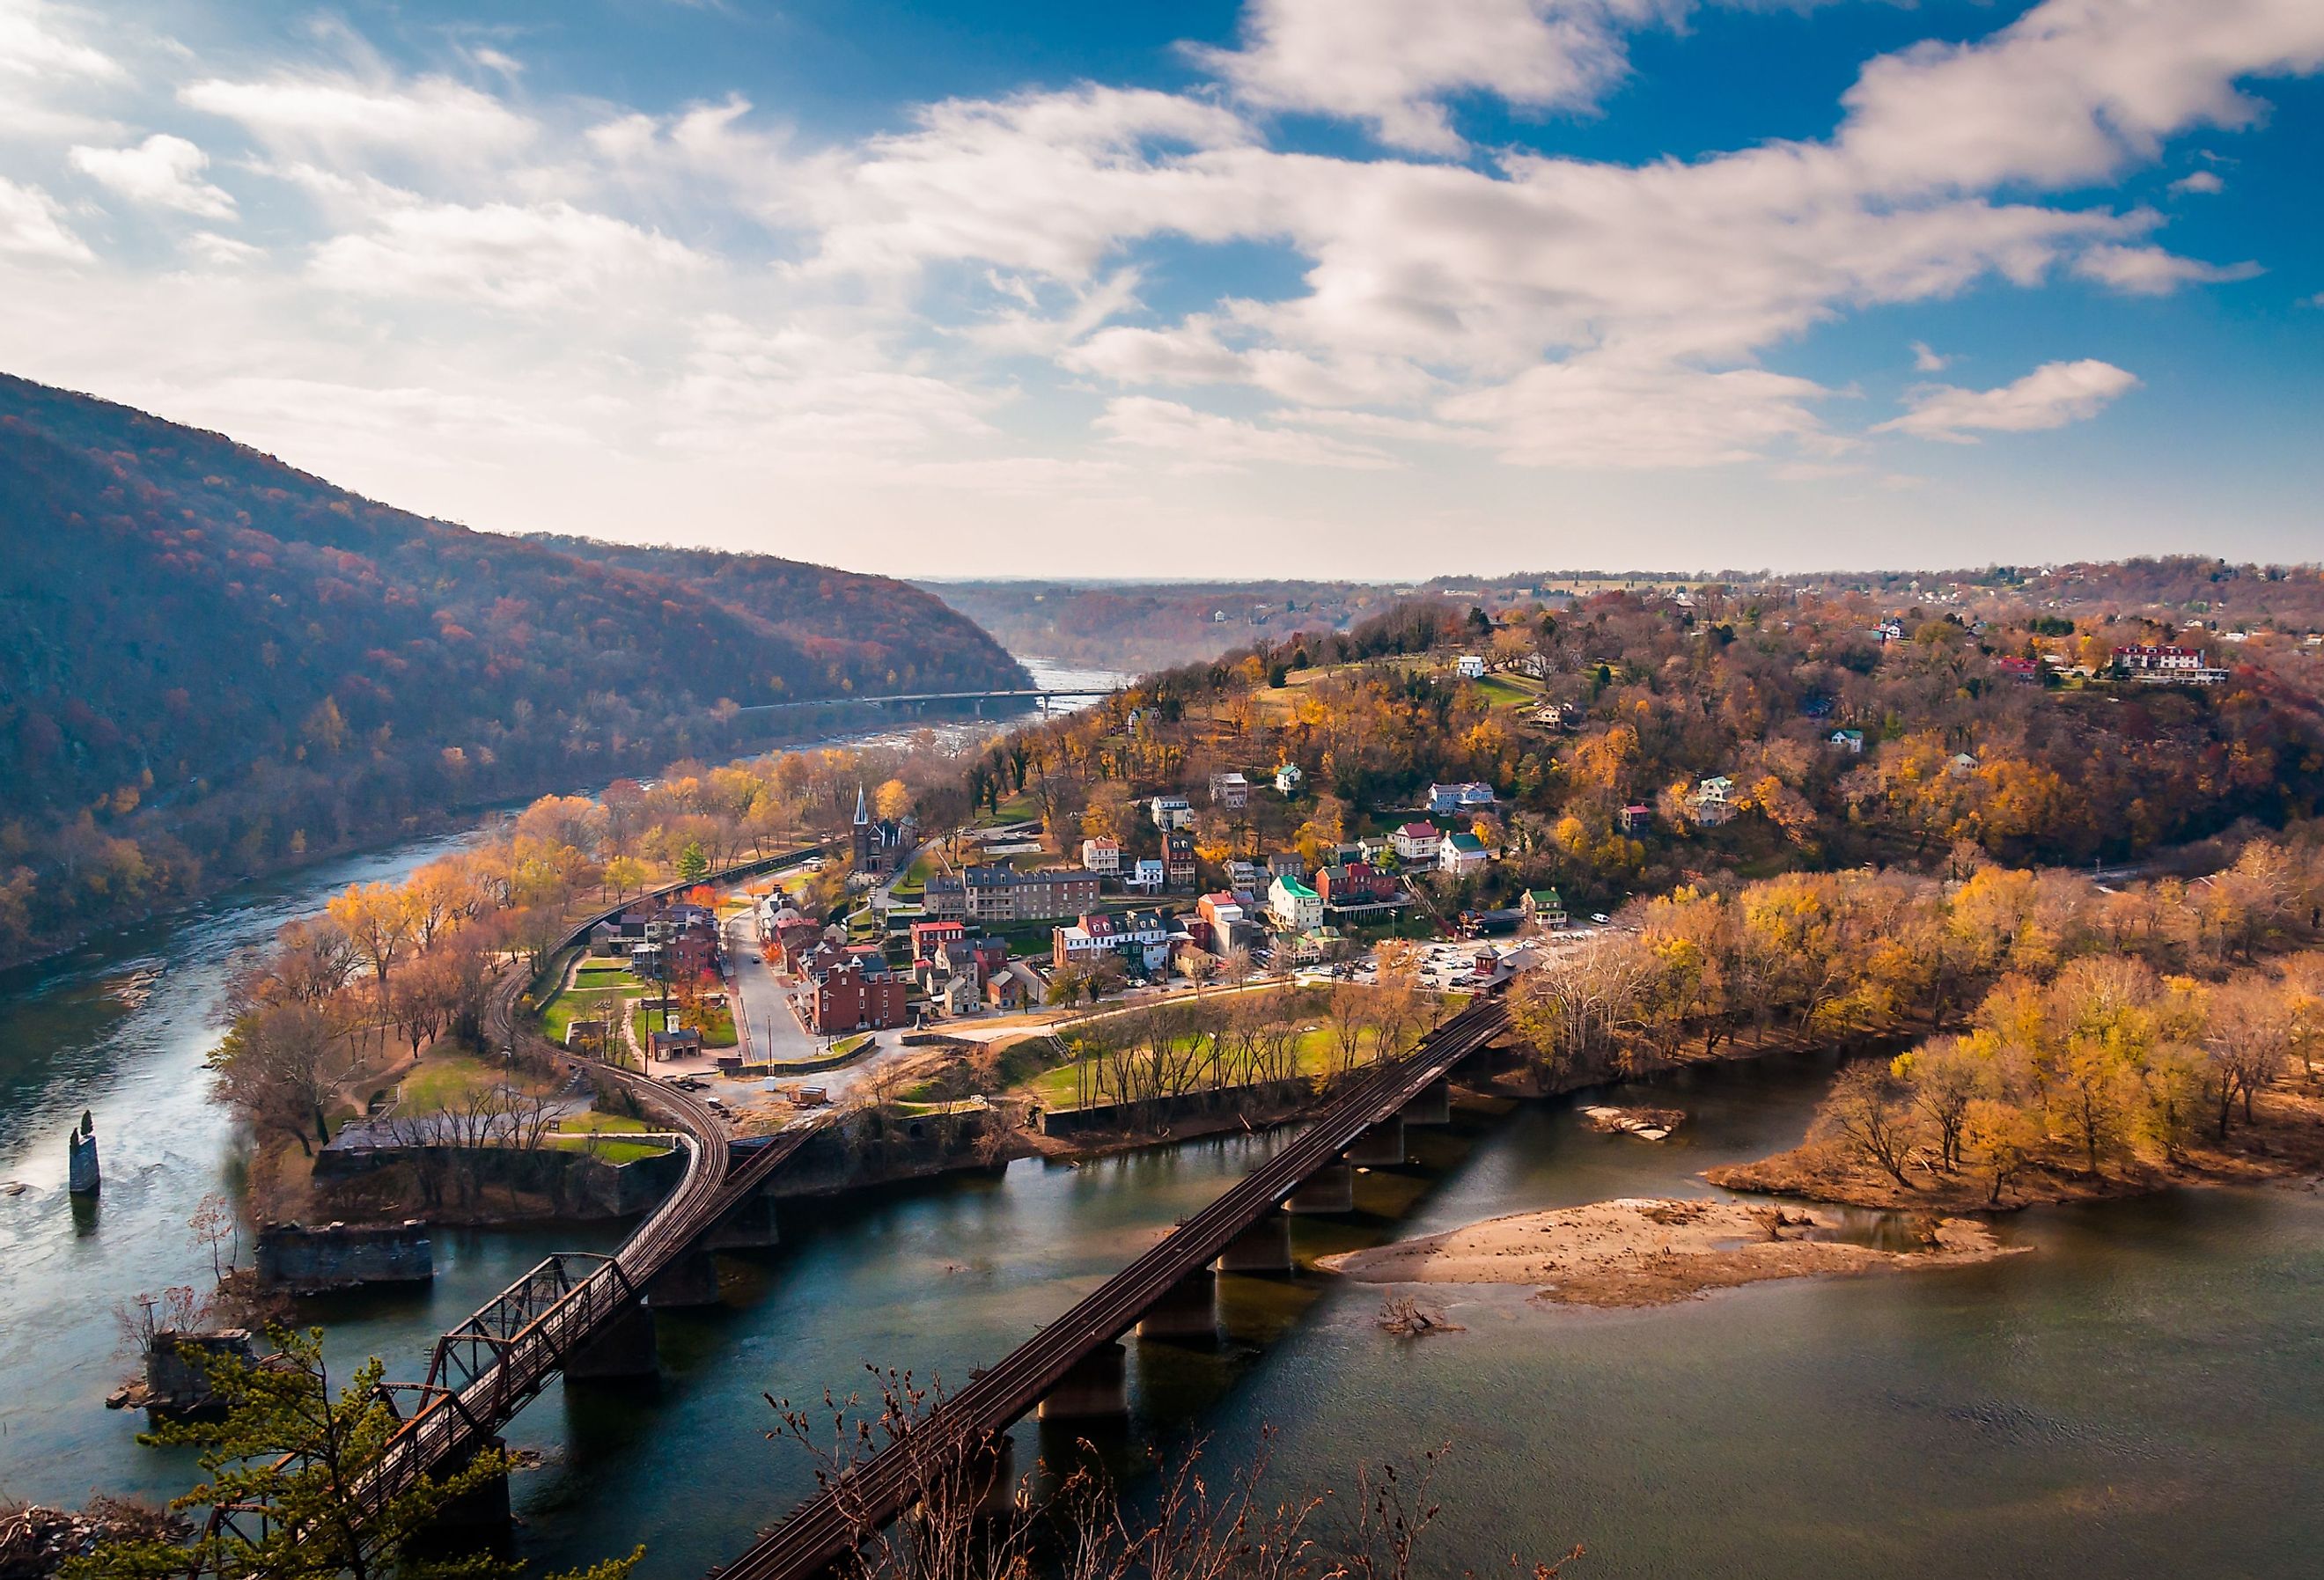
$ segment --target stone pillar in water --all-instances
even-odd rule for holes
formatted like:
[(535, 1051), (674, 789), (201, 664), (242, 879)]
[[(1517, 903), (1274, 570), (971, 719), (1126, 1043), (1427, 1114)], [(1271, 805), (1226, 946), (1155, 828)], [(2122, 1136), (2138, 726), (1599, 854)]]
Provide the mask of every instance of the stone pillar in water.
[(79, 1127), (69, 1135), (69, 1190), (72, 1195), (97, 1194), (100, 1190), (101, 1178), (97, 1141), (94, 1135), (93, 1116), (85, 1110)]

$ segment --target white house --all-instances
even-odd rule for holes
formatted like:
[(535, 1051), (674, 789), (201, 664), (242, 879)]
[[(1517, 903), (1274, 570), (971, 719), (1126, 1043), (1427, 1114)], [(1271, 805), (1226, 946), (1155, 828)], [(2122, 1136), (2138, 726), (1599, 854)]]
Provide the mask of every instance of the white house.
[(1250, 787), (1246, 776), (1239, 771), (1225, 771), (1211, 774), (1209, 784), (1211, 799), (1214, 805), (1228, 810), (1240, 809), (1248, 805)]
[(1167, 881), (1164, 862), (1158, 858), (1138, 858), (1131, 875), (1124, 880), (1128, 886), (1156, 892), (1164, 889)]
[(1482, 679), (1486, 671), (1484, 660), (1477, 655), (1464, 654), (1459, 656), (1455, 661), (1456, 673), (1463, 679)]
[(1439, 871), (1456, 876), (1463, 876), (1481, 870), (1490, 859), (1490, 854), (1482, 842), (1473, 833), (1457, 832), (1443, 838), (1439, 847)]
[(1439, 831), (1430, 823), (1414, 821), (1399, 827), (1390, 836), (1390, 844), (1399, 860), (1407, 864), (1434, 864), (1443, 839)]
[(1149, 816), (1155, 827), (1166, 832), (1184, 827), (1191, 824), (1194, 817), (1190, 802), (1184, 796), (1158, 796), (1152, 799), (1149, 808)]
[(1109, 876), (1120, 875), (1121, 850), (1120, 842), (1111, 837), (1096, 837), (1084, 840), (1082, 845), (1082, 865), (1089, 871)]
[(1323, 904), (1316, 892), (1296, 877), (1286, 875), (1277, 877), (1269, 890), (1268, 907), (1270, 916), (1279, 929), (1295, 933), (1305, 932), (1323, 926)]
[(1718, 827), (1732, 819), (1737, 810), (1730, 799), (1735, 787), (1733, 780), (1720, 774), (1702, 780), (1689, 796), (1696, 820), (1706, 827)]
[(1490, 786), (1480, 781), (1447, 784), (1431, 783), (1428, 792), (1428, 808), (1434, 815), (1455, 815), (1465, 811), (1489, 810), (1497, 804), (1496, 793)]
[(1277, 769), (1274, 782), (1277, 792), (1286, 798), (1296, 795), (1305, 776), (1296, 763), (1286, 762)]
[(1860, 729), (1844, 728), (1834, 731), (1829, 738), (1830, 744), (1836, 749), (1843, 750), (1851, 754), (1860, 754), (1864, 747), (1864, 735)]

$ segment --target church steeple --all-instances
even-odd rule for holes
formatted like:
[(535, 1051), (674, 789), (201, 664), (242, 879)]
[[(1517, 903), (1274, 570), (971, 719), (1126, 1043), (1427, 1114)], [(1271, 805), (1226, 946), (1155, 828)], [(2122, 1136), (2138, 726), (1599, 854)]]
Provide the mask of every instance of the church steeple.
[(870, 820), (863, 786), (859, 781), (858, 800), (853, 818), (853, 824), (859, 827), (868, 827)]

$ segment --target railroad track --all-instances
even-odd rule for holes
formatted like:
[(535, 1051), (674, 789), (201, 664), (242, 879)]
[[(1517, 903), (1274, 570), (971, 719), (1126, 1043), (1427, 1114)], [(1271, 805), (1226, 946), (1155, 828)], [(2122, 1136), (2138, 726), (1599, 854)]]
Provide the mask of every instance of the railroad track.
[(1425, 1089), (1507, 1028), (1506, 1009), (1498, 998), (1485, 998), (1438, 1027), (1411, 1054), (1368, 1071), (1324, 1107), (1288, 1145), (1024, 1344), (948, 1398), (901, 1437), (811, 1498), (719, 1574), (720, 1580), (811, 1580), (853, 1550), (918, 1495), (928, 1468), (1009, 1428), (1038, 1404), (1083, 1356), (1124, 1334), (1173, 1284), (1208, 1265), (1235, 1240), (1371, 1127), (1397, 1115)]

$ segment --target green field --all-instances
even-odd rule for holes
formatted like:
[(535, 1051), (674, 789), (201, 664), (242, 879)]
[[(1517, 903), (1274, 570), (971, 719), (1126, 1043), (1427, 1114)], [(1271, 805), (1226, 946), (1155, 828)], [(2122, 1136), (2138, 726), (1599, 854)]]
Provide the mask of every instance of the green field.
[(616, 1166), (665, 1154), (670, 1150), (667, 1145), (656, 1142), (615, 1140), (608, 1141), (591, 1136), (559, 1136), (550, 1138), (554, 1144), (570, 1150), (586, 1150), (603, 1161)]
[(613, 1002), (621, 996), (618, 992), (592, 990), (564, 990), (553, 996), (540, 1011), (539, 1018), (542, 1034), (560, 1046), (564, 1043), (571, 1023), (576, 1019), (603, 1018), (612, 1009)]
[(652, 1128), (644, 1120), (628, 1115), (591, 1111), (562, 1117), (558, 1133), (567, 1135), (622, 1133), (641, 1132)]
[[(1047, 1070), (1018, 1088), (1018, 1092), (1048, 1111), (1066, 1111), (1075, 1107), (1079, 1095), (1074, 1068), (1068, 1063)], [(1302, 1035), (1297, 1055), (1297, 1074), (1311, 1077), (1334, 1073), (1340, 1055), (1335, 1040), (1328, 1027), (1319, 1027)], [(1230, 1064), (1223, 1085), (1232, 1086), (1250, 1084), (1253, 1077), (1250, 1063), (1244, 1060), (1240, 1069)], [(1359, 1049), (1359, 1064), (1369, 1063), (1373, 1054), (1369, 1043)]]
[(529, 1086), (519, 1072), (507, 1070), (466, 1054), (432, 1056), (417, 1066), (401, 1083), (401, 1109), (409, 1113), (440, 1113), (457, 1106), (470, 1096), (504, 1084)]

